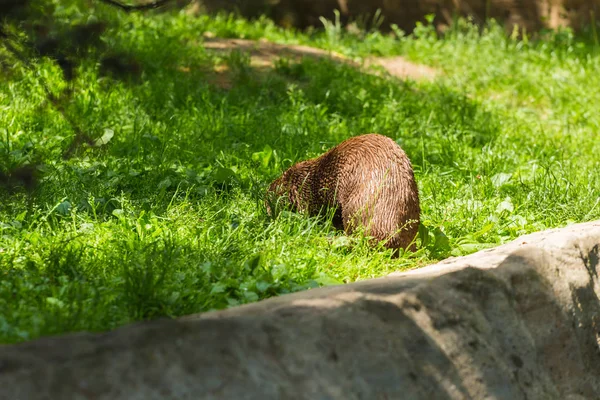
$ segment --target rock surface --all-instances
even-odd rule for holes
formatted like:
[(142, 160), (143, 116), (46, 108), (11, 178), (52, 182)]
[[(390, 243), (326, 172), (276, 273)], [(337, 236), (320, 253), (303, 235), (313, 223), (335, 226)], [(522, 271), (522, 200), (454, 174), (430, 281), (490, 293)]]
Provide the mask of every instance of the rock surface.
[(174, 321), (158, 321), (136, 324), (102, 334), (77, 334), (43, 339), (13, 346), (0, 346), (0, 399), (294, 399), (600, 399), (600, 283), (598, 276), (600, 221), (528, 235), (506, 245), (412, 271), (348, 285), (310, 290), (223, 311), (190, 316)]

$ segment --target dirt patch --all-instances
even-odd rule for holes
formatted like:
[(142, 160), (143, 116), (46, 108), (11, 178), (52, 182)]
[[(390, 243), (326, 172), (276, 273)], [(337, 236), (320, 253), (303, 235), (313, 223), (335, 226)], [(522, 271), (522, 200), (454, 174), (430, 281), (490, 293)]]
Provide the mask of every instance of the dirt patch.
[(238, 50), (250, 53), (253, 65), (260, 66), (268, 66), (272, 67), (274, 60), (284, 57), (289, 58), (295, 61), (300, 61), (303, 57), (322, 58), (329, 58), (336, 61), (345, 62), (350, 60), (339, 53), (301, 45), (284, 45), (275, 43), (262, 39), (257, 41), (244, 39), (213, 38), (207, 37), (204, 42), (204, 47), (209, 50), (224, 53), (228, 53), (233, 50)]
[(398, 56), (397, 57), (381, 58), (371, 58), (365, 61), (367, 66), (378, 66), (383, 68), (389, 75), (404, 79), (423, 80), (430, 80), (440, 75), (440, 71), (431, 67), (424, 65), (415, 63), (407, 60), (404, 57)]
[[(215, 53), (224, 55), (236, 50), (249, 54), (251, 67), (259, 69), (273, 69), (278, 59), (285, 58), (293, 62), (301, 62), (303, 58), (327, 59), (361, 68), (367, 73), (380, 73), (382, 70), (389, 75), (403, 79), (430, 80), (440, 75), (440, 71), (428, 66), (417, 64), (400, 57), (379, 58), (375, 57), (367, 59), (360, 63), (339, 53), (302, 45), (284, 45), (275, 43), (262, 39), (257, 41), (253, 40), (206, 37), (203, 44), (206, 49)], [(220, 87), (227, 89), (232, 87), (230, 70), (224, 65), (217, 65), (210, 81)]]

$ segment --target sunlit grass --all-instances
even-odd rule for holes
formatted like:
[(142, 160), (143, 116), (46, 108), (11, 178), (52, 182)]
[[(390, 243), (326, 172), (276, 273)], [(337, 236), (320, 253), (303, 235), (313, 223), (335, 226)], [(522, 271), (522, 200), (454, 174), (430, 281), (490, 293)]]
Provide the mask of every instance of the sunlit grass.
[[(41, 181), (30, 196), (24, 189), (0, 193), (0, 341), (12, 342), (76, 330), (105, 330), (136, 320), (218, 309), (303, 289), (370, 278), (494, 246), (533, 231), (598, 218), (597, 132), (600, 119), (594, 108), (599, 99), (598, 59), (595, 50), (564, 32), (549, 34), (544, 41), (520, 41), (506, 36), (501, 28), (491, 25), (481, 36), (476, 28), (461, 21), (444, 39), (424, 25), (411, 36), (373, 32), (353, 35), (330, 24), (325, 32), (308, 34), (282, 30), (265, 19), (253, 22), (230, 16), (123, 15), (101, 7), (94, 13), (112, 23), (103, 39), (112, 49), (133, 54), (144, 68), (140, 82), (99, 77), (94, 57), (81, 64), (66, 111), (95, 138), (114, 132), (107, 145), (87, 150), (68, 161), (60, 156), (75, 135), (69, 123), (45, 101), (40, 78), (56, 91), (67, 86), (58, 67), (48, 60), (39, 63), (35, 73), (16, 64), (0, 82), (0, 171), (6, 172), (28, 163), (41, 164)], [(420, 251), (393, 260), (389, 251), (370, 249), (360, 235), (349, 239), (322, 220), (286, 212), (274, 220), (267, 217), (262, 199), (266, 185), (293, 162), (316, 156), (351, 135), (376, 131), (394, 138), (406, 151), (413, 163), (421, 195), (423, 231)], [(265, 38), (282, 43), (303, 43), (337, 51), (358, 59), (364, 56), (401, 54), (444, 71), (435, 82), (405, 82), (366, 74), (354, 68), (325, 60), (281, 63), (274, 71), (255, 71), (242, 53), (219, 57), (202, 49), (204, 32), (223, 37)], [(231, 69), (232, 88), (227, 90), (211, 84), (211, 70), (215, 63), (226, 63)], [(71, 18), (72, 9), (57, 9), (60, 18)]]

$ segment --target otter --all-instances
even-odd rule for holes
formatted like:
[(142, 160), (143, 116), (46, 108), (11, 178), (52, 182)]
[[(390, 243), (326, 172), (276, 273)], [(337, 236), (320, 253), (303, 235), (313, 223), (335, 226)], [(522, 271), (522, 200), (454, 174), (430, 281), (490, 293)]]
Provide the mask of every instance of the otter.
[(401, 248), (415, 251), (414, 240), (418, 231), (420, 220), (420, 208), (418, 191), (411, 162), (401, 147), (390, 138), (376, 133), (370, 133), (349, 138), (318, 157), (297, 163), (288, 169), (277, 179), (271, 183), (267, 191), (266, 202), (267, 213), (272, 216), (274, 206), (283, 203), (295, 210), (314, 216), (327, 209), (334, 209), (333, 225), (349, 234), (356, 230), (359, 226), (365, 228), (365, 233), (374, 238), (376, 242), (383, 242), (385, 247), (396, 249)]

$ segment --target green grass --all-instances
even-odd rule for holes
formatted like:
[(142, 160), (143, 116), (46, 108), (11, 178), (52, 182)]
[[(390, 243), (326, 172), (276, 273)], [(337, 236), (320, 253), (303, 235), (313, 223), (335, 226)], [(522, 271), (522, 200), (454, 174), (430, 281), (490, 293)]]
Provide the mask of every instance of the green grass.
[[(113, 139), (99, 148), (90, 148), (67, 161), (60, 157), (74, 136), (73, 128), (46, 101), (39, 79), (44, 79), (54, 92), (67, 87), (57, 66), (48, 60), (39, 60), (33, 73), (5, 53), (0, 55), (12, 68), (3, 70), (0, 82), (0, 171), (6, 172), (28, 163), (41, 164), (41, 181), (31, 196), (24, 190), (2, 191), (0, 204), (0, 342), (13, 342), (77, 330), (104, 331), (136, 320), (176, 316), (222, 308), (309, 288), (376, 277), (501, 244), (527, 232), (598, 218), (600, 172), (597, 168), (600, 82), (597, 50), (565, 32), (549, 33), (539, 40), (526, 42), (506, 37), (502, 29), (492, 24), (482, 33), (462, 20), (442, 39), (426, 26), (419, 27), (413, 36), (387, 35), (372, 31), (352, 36), (330, 23), (326, 32), (303, 33), (279, 29), (267, 20), (251, 22), (231, 16), (193, 18), (185, 14), (125, 15), (100, 6), (93, 13), (112, 24), (102, 38), (113, 49), (133, 54), (144, 68), (140, 82), (100, 78), (93, 56), (81, 65), (67, 109), (70, 116), (96, 138), (113, 131)], [(288, 212), (273, 220), (264, 213), (263, 197), (266, 186), (293, 162), (318, 155), (349, 136), (375, 131), (394, 138), (412, 159), (421, 194), (423, 233), (420, 251), (393, 260), (389, 251), (369, 248), (361, 236), (348, 238), (325, 222)], [(282, 43), (302, 43), (337, 51), (352, 57), (401, 54), (445, 71), (435, 82), (421, 83), (374, 76), (328, 61), (283, 62), (273, 71), (256, 71), (249, 66), (247, 57), (236, 52), (221, 58), (201, 47), (204, 31), (223, 37), (265, 38)], [(228, 91), (211, 84), (209, 69), (218, 62), (230, 65), (234, 86)], [(57, 19), (84, 20), (89, 16), (75, 8), (57, 8)]]

